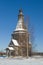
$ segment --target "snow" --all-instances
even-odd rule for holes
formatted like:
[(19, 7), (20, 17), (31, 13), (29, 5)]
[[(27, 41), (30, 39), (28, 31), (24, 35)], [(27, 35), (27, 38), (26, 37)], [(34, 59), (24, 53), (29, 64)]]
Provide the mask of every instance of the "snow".
[(19, 30), (20, 31), (15, 33), (15, 34), (18, 33), (27, 33), (25, 31)]
[(30, 44), (31, 44), (30, 40), (29, 43)]
[(19, 31), (19, 30), (23, 31), (27, 31), (28, 30), (21, 28), (19, 28), (14, 31)]
[(9, 50), (14, 50), (14, 48), (12, 47), (8, 47)]
[(28, 59), (26, 58), (20, 58), (14, 57), (16, 58), (0, 58), (0, 65), (6, 65), (4, 64), (9, 65), (43, 65), (43, 57), (36, 57), (38, 58), (34, 57), (29, 57)]
[(12, 41), (15, 46), (19, 46), (19, 45), (17, 41), (18, 40), (12, 39)]

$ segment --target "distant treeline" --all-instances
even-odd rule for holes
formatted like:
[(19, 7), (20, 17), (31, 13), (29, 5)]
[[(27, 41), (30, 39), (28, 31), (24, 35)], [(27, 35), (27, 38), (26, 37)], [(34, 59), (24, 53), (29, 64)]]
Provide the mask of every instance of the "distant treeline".
[(0, 56), (6, 55), (6, 53), (4, 52), (0, 52)]
[[(31, 55), (38, 55), (43, 56), (43, 52), (32, 52)], [(6, 52), (0, 52), (0, 56), (6, 55)]]
[(43, 56), (43, 52), (33, 52), (32, 55), (38, 55)]

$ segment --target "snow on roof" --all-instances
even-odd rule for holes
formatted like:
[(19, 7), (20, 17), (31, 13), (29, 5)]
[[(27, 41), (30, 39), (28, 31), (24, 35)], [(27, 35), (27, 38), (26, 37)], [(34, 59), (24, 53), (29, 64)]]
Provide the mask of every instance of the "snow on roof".
[(30, 40), (29, 43), (30, 44), (31, 44)]
[(18, 40), (12, 39), (12, 43), (13, 42), (15, 46), (19, 46), (19, 45), (17, 41)]
[(26, 32), (26, 29), (24, 27), (24, 23), (22, 22), (24, 22), (22, 18), (20, 18), (17, 24), (15, 31), (21, 30), (25, 30)]
[(8, 47), (9, 50), (14, 50), (14, 48), (12, 47)]
[(15, 31), (19, 31), (19, 30), (23, 31), (27, 31), (28, 30), (21, 28), (17, 28), (19, 29), (15, 29)]
[(24, 31), (18, 31), (20, 32), (15, 32), (15, 34), (18, 33), (27, 33)]

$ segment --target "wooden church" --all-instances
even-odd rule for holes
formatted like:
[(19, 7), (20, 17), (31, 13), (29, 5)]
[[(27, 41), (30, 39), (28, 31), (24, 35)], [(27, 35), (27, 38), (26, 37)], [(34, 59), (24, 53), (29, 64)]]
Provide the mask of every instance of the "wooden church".
[(6, 47), (6, 52), (8, 56), (30, 56), (31, 54), (31, 44), (29, 42), (29, 33), (27, 28), (25, 24), (24, 23), (24, 17), (22, 9), (20, 9), (19, 12), (18, 18), (18, 22), (16, 28), (11, 35), (12, 37), (10, 42), (7, 48)]

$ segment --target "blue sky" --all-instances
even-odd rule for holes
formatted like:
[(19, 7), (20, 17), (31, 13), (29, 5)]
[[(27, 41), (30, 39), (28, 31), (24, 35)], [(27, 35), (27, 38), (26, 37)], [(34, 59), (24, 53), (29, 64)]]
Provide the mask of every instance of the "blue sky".
[(43, 0), (0, 0), (0, 50), (5, 49), (8, 45), (11, 39), (11, 35), (14, 30), (16, 27), (18, 20), (18, 11), (21, 7), (23, 10), (24, 16), (26, 19), (26, 16), (30, 16), (29, 17), (30, 22), (34, 28), (34, 32), (35, 38), (34, 36), (35, 39), (34, 44), (36, 45), (35, 49), (36, 51), (40, 51), (43, 52)]

